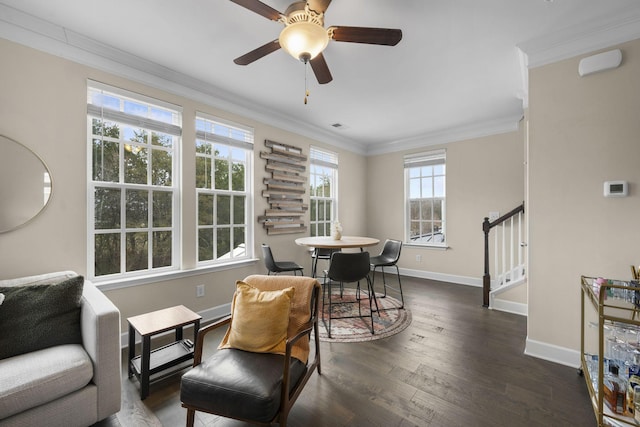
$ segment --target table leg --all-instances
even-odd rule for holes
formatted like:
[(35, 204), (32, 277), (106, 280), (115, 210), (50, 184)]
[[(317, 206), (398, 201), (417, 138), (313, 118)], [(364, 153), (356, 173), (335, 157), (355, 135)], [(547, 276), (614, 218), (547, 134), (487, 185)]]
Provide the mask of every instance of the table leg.
[(150, 370), (150, 346), (151, 336), (147, 335), (142, 337), (141, 371), (140, 379), (141, 393), (141, 400), (144, 400), (148, 396), (149, 392)]
[(196, 320), (194, 323), (194, 335), (193, 333), (194, 339), (194, 349), (195, 347), (195, 343), (197, 342), (197, 338), (200, 326), (200, 320)]
[(135, 330), (132, 325), (129, 325), (128, 344), (128, 376), (130, 379), (133, 375), (132, 367), (131, 366), (131, 362), (135, 355)]
[(175, 340), (177, 341), (181, 341), (183, 337), (183, 328), (182, 326), (175, 329)]

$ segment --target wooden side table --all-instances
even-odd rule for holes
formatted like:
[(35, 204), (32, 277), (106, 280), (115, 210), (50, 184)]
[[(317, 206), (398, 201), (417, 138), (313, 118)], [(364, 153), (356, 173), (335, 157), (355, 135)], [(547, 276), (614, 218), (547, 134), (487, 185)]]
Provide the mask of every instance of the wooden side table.
[[(134, 374), (139, 379), (141, 400), (145, 400), (149, 393), (149, 384), (151, 375), (177, 365), (183, 362), (193, 358), (195, 344), (200, 323), (201, 316), (181, 305), (128, 318), (129, 330), (129, 345), (128, 350), (129, 354), (128, 373), (130, 379)], [(151, 350), (151, 336), (175, 329), (175, 342), (156, 349)], [(193, 343), (189, 340), (183, 340), (183, 327), (194, 324), (194, 334)], [(140, 356), (135, 356), (135, 336), (136, 332), (142, 336), (142, 350)]]

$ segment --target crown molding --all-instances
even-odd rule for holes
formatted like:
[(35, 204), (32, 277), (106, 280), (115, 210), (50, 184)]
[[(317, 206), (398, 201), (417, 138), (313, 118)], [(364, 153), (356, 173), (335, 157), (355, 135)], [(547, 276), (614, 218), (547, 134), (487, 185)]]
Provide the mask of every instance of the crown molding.
[(531, 69), (602, 49), (640, 38), (640, 11), (628, 11), (622, 16), (618, 15), (607, 19), (600, 19), (579, 27), (575, 26), (518, 44), (517, 47), (525, 56), (524, 62), (527, 68)]
[(519, 123), (523, 116), (523, 111), (515, 114), (491, 120), (455, 127), (433, 132), (410, 138), (373, 145), (371, 145), (367, 151), (367, 155), (378, 155), (424, 147), (443, 144), (517, 131)]

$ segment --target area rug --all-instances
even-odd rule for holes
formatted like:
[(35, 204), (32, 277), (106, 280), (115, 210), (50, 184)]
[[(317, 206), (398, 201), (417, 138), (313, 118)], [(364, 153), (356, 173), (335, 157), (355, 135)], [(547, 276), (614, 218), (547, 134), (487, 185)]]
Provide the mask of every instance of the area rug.
[[(363, 318), (331, 319), (331, 337), (329, 338), (325, 325), (322, 321), (322, 316), (319, 320), (319, 328), (320, 341), (331, 342), (360, 342), (377, 340), (391, 336), (401, 332), (408, 327), (411, 322), (411, 313), (407, 308), (397, 309), (401, 305), (400, 301), (388, 295), (384, 298), (377, 294), (378, 306), (383, 310), (373, 313), (374, 334), (370, 333), (371, 321), (369, 314), (369, 298), (364, 298), (360, 300)], [(342, 299), (336, 286), (332, 291), (332, 306), (333, 316), (339, 317), (344, 316), (358, 316), (358, 305), (356, 301), (355, 289), (345, 288)], [(328, 301), (324, 303), (325, 319), (328, 326), (328, 311), (329, 307)], [(322, 302), (320, 302), (320, 310), (322, 310)], [(352, 302), (349, 304), (340, 304), (345, 302)], [(362, 297), (367, 296), (363, 292)]]

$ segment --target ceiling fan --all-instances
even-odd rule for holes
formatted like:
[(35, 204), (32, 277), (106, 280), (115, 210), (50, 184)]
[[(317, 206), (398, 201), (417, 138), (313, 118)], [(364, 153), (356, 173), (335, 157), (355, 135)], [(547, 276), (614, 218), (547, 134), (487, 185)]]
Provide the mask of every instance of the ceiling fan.
[(333, 79), (327, 64), (322, 53), (330, 40), (345, 42), (359, 43), (394, 46), (399, 43), (402, 38), (402, 30), (396, 29), (338, 26), (324, 27), (324, 15), (332, 0), (319, 0), (297, 1), (291, 4), (286, 10), (284, 14), (257, 0), (231, 0), (231, 1), (271, 20), (282, 22), (286, 26), (281, 32), (279, 38), (265, 44), (235, 59), (234, 63), (241, 65), (247, 65), (281, 48), (285, 49), (293, 57), (305, 63), (309, 63), (319, 83), (324, 84), (329, 83)]

